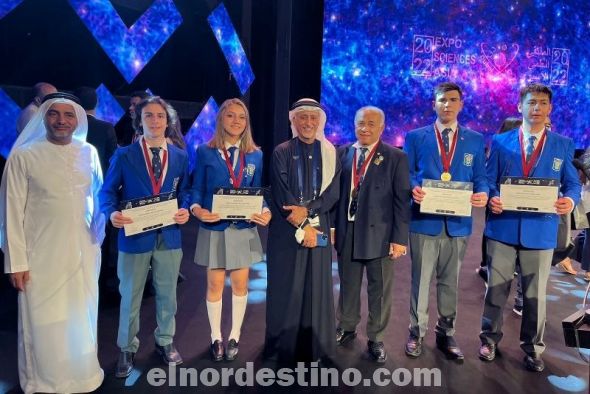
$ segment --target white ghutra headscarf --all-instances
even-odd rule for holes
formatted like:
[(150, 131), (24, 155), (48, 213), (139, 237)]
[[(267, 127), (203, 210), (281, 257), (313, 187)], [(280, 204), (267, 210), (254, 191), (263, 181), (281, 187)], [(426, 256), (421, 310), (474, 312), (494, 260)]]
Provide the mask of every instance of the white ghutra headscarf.
[(7, 159), (7, 163), (4, 169), (0, 186), (0, 246), (3, 250), (6, 246), (6, 200), (7, 196), (6, 173), (11, 156), (16, 149), (26, 149), (26, 146), (32, 143), (46, 139), (47, 130), (45, 124), (45, 116), (50, 107), (56, 103), (62, 103), (72, 105), (75, 111), (78, 124), (72, 136), (74, 140), (85, 142), (88, 129), (88, 123), (85, 110), (77, 103), (78, 99), (73, 95), (66, 93), (59, 92), (47, 95), (38, 110), (20, 134), (12, 147)]
[(294, 121), (296, 114), (299, 112), (307, 111), (318, 112), (320, 116), (320, 120), (316, 131), (315, 138), (320, 141), (321, 145), (322, 167), (322, 182), (320, 190), (320, 194), (324, 192), (330, 184), (335, 174), (336, 160), (336, 151), (334, 146), (326, 139), (324, 130), (327, 118), (325, 112), (319, 103), (315, 100), (308, 98), (304, 98), (297, 101), (293, 104), (289, 113), (289, 119), (291, 123), (291, 127), (293, 138), (298, 138), (298, 132), (295, 126)]

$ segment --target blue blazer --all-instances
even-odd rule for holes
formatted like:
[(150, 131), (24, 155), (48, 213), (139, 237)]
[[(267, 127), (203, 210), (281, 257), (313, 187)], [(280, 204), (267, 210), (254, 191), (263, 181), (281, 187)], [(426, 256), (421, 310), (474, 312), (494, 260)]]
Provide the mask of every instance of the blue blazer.
[[(138, 141), (128, 146), (118, 148), (111, 159), (109, 168), (107, 173), (99, 196), (101, 210), (109, 219), (112, 212), (120, 210), (120, 201), (139, 198), (152, 195), (153, 192), (142, 149)], [(167, 144), (168, 160), (166, 175), (161, 190), (162, 194), (176, 190), (179, 208), (188, 208), (190, 196), (187, 153), (171, 144)], [(153, 250), (156, 244), (157, 234), (155, 230), (126, 237), (124, 231), (120, 229), (118, 237), (118, 246), (120, 251), (127, 253), (143, 253)], [(166, 247), (170, 249), (176, 249), (181, 248), (181, 235), (179, 225), (175, 224), (161, 229)]]
[[(402, 245), (408, 245), (409, 208), (411, 196), (409, 182), (408, 162), (405, 152), (380, 141), (371, 163), (368, 168), (359, 192), (357, 210), (355, 217), (355, 227), (353, 243), (353, 259), (372, 259), (387, 256), (389, 252), (390, 243), (396, 243)], [(338, 154), (342, 167), (340, 182), (340, 189), (341, 195), (337, 205), (335, 214), (336, 234), (335, 247), (340, 255), (344, 247), (348, 215), (352, 177), (352, 166), (355, 149), (351, 144), (338, 148)], [(375, 165), (375, 160), (380, 157), (379, 164)]]
[[(209, 147), (206, 145), (200, 145), (197, 149), (196, 165), (192, 175), (191, 205), (198, 204), (203, 208), (211, 210), (214, 191), (218, 188), (223, 187), (231, 188), (230, 177), (225, 160), (220, 155), (218, 149)], [(244, 171), (241, 187), (261, 187), (262, 168), (263, 164), (262, 159), (262, 151), (256, 150), (252, 152), (245, 154), (246, 167)], [(215, 223), (201, 223), (200, 226), (207, 229), (215, 231), (223, 231), (230, 225), (231, 221), (227, 220), (222, 220)], [(254, 227), (255, 223), (250, 223), (246, 221), (238, 221), (236, 227), (240, 229)]]
[[(474, 193), (485, 192), (489, 191), (486, 178), (485, 164), (484, 140), (482, 135), (470, 129), (459, 126), (458, 139), (450, 171), (453, 181), (473, 182)], [(442, 160), (438, 151), (438, 146), (433, 124), (410, 132), (406, 136), (404, 149), (408, 156), (410, 175), (410, 185), (412, 190), (416, 186), (421, 186), (423, 179), (439, 179), (443, 170)], [(410, 225), (410, 232), (434, 236), (440, 234), (445, 228), (450, 236), (467, 236), (471, 234), (472, 228), (472, 218), (426, 214), (420, 213), (420, 205), (412, 202), (412, 215)]]
[[(492, 213), (488, 215), (485, 231), (487, 237), (501, 242), (533, 249), (554, 249), (557, 243), (558, 214), (553, 214), (504, 211), (498, 215)], [(574, 145), (571, 139), (552, 132), (547, 132), (545, 143), (536, 165), (531, 172), (530, 177), (558, 179), (560, 183), (560, 191), (563, 196), (572, 198), (575, 204), (580, 200), (581, 186), (577, 172), (573, 165)], [(506, 176), (523, 177), (519, 136), (519, 131), (516, 129), (493, 137), (490, 156), (487, 162), (487, 173), (490, 190), (490, 198), (500, 195), (499, 184), (501, 177)]]

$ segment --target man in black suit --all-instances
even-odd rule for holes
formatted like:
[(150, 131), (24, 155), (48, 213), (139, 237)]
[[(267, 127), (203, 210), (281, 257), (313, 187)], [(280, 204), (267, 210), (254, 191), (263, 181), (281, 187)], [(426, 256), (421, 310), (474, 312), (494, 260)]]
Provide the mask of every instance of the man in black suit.
[[(74, 95), (78, 97), (81, 105), (87, 113), (88, 126), (87, 141), (96, 148), (100, 161), (102, 173), (104, 177), (109, 166), (110, 159), (117, 147), (117, 139), (113, 125), (105, 121), (97, 119), (95, 115), (97, 103), (97, 95), (95, 89), (88, 87), (79, 87), (74, 91)], [(110, 222), (105, 227), (106, 235), (101, 247), (101, 255), (102, 259), (101, 270), (99, 281), (102, 299), (116, 300), (118, 296), (118, 280), (116, 270), (116, 266), (118, 253), (117, 240), (117, 232), (113, 228)]]
[(360, 320), (360, 293), (364, 269), (367, 273), (369, 313), (367, 329), (369, 355), (377, 362), (384, 363), (387, 357), (383, 342), (385, 331), (390, 317), (393, 276), (393, 260), (405, 254), (408, 237), (410, 202), (409, 168), (407, 158), (404, 152), (381, 141), (385, 119), (383, 111), (377, 107), (367, 106), (358, 110), (355, 116), (356, 143), (338, 148), (338, 152), (342, 168), (340, 191), (341, 195), (336, 211), (336, 229), (335, 246), (338, 253), (338, 262), (340, 281), (340, 294), (338, 308), (339, 325), (336, 334), (338, 344), (343, 345), (356, 337), (356, 327)]
[(87, 142), (93, 145), (97, 150), (101, 165), (102, 172), (104, 176), (108, 167), (109, 160), (117, 147), (117, 139), (113, 125), (105, 121), (96, 118), (95, 114), (97, 103), (97, 95), (95, 90), (89, 87), (81, 87), (74, 90), (74, 95), (78, 97), (81, 105), (87, 113), (88, 125)]
[(137, 137), (136, 131), (133, 127), (133, 120), (135, 117), (135, 107), (139, 102), (151, 96), (145, 91), (139, 90), (131, 93), (130, 96), (128, 111), (120, 120), (115, 127), (118, 145), (122, 147), (127, 146), (135, 141)]

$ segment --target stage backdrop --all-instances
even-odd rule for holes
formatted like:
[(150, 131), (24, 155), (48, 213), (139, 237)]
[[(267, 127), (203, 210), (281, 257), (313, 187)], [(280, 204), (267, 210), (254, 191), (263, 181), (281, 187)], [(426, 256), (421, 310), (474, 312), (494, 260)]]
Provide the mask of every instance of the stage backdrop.
[(517, 116), (518, 89), (527, 83), (536, 81), (550, 86), (554, 92), (552, 120), (554, 130), (573, 138), (578, 148), (589, 146), (590, 120), (588, 109), (590, 94), (590, 1), (497, 0), (493, 1), (351, 0), (325, 0), (321, 101), (328, 111), (327, 135), (337, 144), (354, 141), (353, 117), (356, 110), (363, 105), (377, 105), (386, 112), (385, 141), (401, 146), (407, 131), (433, 122), (435, 118), (432, 106), (432, 89), (438, 82), (453, 81), (463, 86), (465, 106), (459, 118), (460, 123), (491, 136), (507, 116)]

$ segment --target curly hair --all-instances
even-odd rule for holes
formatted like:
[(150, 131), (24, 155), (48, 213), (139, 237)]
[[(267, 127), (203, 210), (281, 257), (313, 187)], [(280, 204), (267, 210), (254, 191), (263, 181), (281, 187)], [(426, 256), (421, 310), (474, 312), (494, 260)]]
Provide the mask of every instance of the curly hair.
[(165, 110), (167, 119), (167, 125), (165, 133), (165, 137), (170, 137), (178, 126), (179, 119), (176, 111), (173, 107), (159, 96), (151, 96), (144, 99), (138, 103), (135, 107), (136, 114), (139, 114), (139, 116), (135, 116), (133, 120), (133, 127), (135, 131), (139, 134), (143, 135), (143, 128), (141, 124), (141, 115), (143, 108), (150, 104), (158, 104)]

